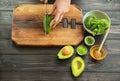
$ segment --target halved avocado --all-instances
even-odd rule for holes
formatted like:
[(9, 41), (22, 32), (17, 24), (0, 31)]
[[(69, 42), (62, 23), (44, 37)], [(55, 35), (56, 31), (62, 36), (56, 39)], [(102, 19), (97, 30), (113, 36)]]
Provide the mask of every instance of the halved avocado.
[(72, 73), (74, 77), (77, 77), (84, 71), (85, 67), (85, 63), (83, 59), (80, 57), (79, 56), (75, 57), (72, 61), (71, 66)]
[(59, 51), (57, 55), (59, 59), (67, 59), (71, 57), (74, 53), (74, 48), (72, 46), (68, 45), (66, 46), (65, 46)]

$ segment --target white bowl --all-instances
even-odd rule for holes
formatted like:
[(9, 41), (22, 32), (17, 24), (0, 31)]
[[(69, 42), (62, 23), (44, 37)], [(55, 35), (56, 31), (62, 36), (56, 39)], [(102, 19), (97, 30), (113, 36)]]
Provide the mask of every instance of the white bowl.
[[(110, 29), (111, 22), (110, 18), (105, 12), (98, 10), (93, 10), (88, 12), (84, 15), (83, 20), (83, 25), (85, 30), (89, 33), (93, 35), (94, 35), (92, 31), (88, 29), (85, 25), (85, 19), (89, 16), (94, 16), (100, 19), (105, 19), (109, 21), (109, 27)], [(101, 34), (96, 34), (99, 35)]]

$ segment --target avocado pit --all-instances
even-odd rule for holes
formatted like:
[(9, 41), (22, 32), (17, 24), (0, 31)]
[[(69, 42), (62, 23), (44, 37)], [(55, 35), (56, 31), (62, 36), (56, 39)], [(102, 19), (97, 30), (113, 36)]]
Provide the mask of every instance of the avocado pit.
[(74, 48), (72, 46), (68, 45), (66, 46), (65, 46), (59, 51), (57, 55), (59, 59), (67, 59), (71, 57), (74, 53)]
[(68, 47), (64, 47), (62, 50), (62, 55), (66, 56), (70, 54), (71, 52), (71, 51)]

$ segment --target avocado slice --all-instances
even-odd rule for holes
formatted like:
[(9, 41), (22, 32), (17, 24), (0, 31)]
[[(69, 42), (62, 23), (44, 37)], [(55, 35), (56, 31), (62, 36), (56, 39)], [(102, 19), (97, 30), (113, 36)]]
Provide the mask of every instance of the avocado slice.
[(48, 14), (46, 14), (45, 16), (44, 14), (43, 23), (43, 28), (45, 33), (48, 34), (49, 34), (52, 29), (51, 25), (50, 27), (50, 23), (53, 19), (53, 16), (52, 16)]
[(77, 77), (84, 71), (85, 67), (85, 63), (83, 59), (80, 57), (79, 56), (75, 57), (72, 61), (71, 66), (72, 73), (74, 77)]
[(71, 57), (74, 53), (74, 48), (72, 46), (68, 45), (66, 46), (65, 46), (59, 51), (57, 55), (59, 59), (67, 59)]

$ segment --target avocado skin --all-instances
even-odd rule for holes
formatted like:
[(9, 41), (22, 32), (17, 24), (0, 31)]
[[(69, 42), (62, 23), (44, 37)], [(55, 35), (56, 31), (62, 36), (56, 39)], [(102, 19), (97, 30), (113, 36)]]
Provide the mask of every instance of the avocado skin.
[[(72, 73), (74, 77), (77, 77), (84, 71), (85, 67), (85, 63), (83, 59), (80, 57), (79, 56), (75, 57), (72, 61), (71, 66)], [(78, 62), (80, 65), (78, 70)]]
[(50, 25), (51, 20), (52, 22), (53, 17), (51, 15), (47, 14), (45, 16), (44, 14), (43, 23), (43, 28), (45, 33), (48, 34), (49, 34), (52, 28)]
[[(74, 48), (72, 46), (68, 45), (66, 46), (65, 46), (59, 51), (57, 55), (59, 59), (67, 59), (71, 57), (74, 53)], [(66, 56), (62, 55), (62, 51), (64, 47), (68, 47), (71, 51), (71, 53), (70, 54)]]

